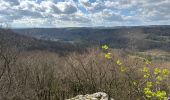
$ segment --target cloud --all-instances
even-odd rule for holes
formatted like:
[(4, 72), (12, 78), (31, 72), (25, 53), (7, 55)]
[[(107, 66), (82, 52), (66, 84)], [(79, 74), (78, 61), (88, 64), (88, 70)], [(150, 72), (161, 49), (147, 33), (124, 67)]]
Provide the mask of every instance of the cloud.
[(50, 1), (43, 1), (40, 3), (39, 12), (52, 13), (61, 13), (60, 9), (58, 8), (54, 2)]
[(10, 3), (10, 5), (15, 6), (15, 5), (19, 5), (19, 1), (17, 0), (2, 0), (2, 1)]
[(89, 16), (85, 16), (80, 12), (75, 13), (77, 14), (73, 14), (69, 15), (69, 18), (68, 15), (64, 14), (57, 16), (56, 15), (56, 19), (58, 19), (66, 21), (76, 22), (83, 23), (88, 23), (86, 22), (90, 23), (92, 21), (87, 17)]
[(31, 25), (28, 23), (35, 23), (30, 26), (44, 26), (52, 27), (57, 26), (55, 27), (66, 26), (96, 26), (100, 25), (104, 26), (125, 25), (137, 25), (160, 24), (170, 24), (169, 19), (170, 21), (170, 1), (168, 0), (113, 0), (0, 0), (0, 23), (8, 23), (13, 25), (13, 27), (18, 26), (16, 27), (28, 26), (25, 24)]
[(92, 6), (89, 0), (80, 0), (80, 1), (82, 4), (83, 5), (86, 7), (91, 7)]
[(77, 8), (72, 4), (69, 2), (59, 2), (58, 1), (57, 6), (60, 10), (62, 13), (67, 14), (71, 14), (77, 12)]

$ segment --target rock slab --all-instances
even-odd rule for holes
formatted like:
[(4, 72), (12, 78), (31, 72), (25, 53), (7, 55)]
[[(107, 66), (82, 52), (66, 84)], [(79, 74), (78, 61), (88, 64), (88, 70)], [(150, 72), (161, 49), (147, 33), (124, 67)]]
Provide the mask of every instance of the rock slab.
[(103, 92), (96, 92), (98, 93), (91, 94), (81, 95), (77, 95), (77, 96), (70, 99), (65, 99), (67, 100), (115, 100), (111, 98), (109, 99), (109, 98), (108, 94), (107, 94)]

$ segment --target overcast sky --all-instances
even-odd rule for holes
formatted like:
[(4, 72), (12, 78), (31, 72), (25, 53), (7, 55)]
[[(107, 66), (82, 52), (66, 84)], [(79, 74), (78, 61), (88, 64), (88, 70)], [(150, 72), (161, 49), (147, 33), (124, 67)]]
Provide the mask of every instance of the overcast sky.
[(142, 25), (169, 25), (170, 23), (170, 0), (0, 0), (0, 23), (1, 25), (5, 25), (7, 24), (11, 27), (87, 27), (104, 26), (108, 27), (119, 26), (126, 26), (133, 25), (131, 26)]

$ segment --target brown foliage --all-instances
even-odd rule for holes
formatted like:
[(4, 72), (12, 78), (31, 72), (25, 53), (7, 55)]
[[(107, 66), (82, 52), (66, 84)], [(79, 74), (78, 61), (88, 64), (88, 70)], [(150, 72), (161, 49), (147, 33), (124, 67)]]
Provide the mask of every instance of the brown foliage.
[[(96, 92), (101, 91), (108, 93), (109, 95), (117, 100), (134, 100), (138, 98), (142, 100), (143, 93), (140, 87), (144, 87), (143, 86), (144, 81), (142, 79), (143, 75), (140, 70), (143, 66), (143, 61), (139, 59), (129, 57), (120, 50), (110, 50), (113, 54), (113, 59), (109, 60), (105, 59), (103, 51), (95, 48), (96, 49), (89, 49), (88, 53), (81, 54), (73, 53), (65, 57), (61, 57), (56, 54), (45, 51), (38, 51), (22, 52), (18, 53), (11, 49), (10, 50), (14, 51), (9, 53), (6, 49), (0, 56), (1, 57), (0, 62), (1, 73), (0, 82), (0, 96), (3, 98), (7, 97), (12, 100), (17, 100), (14, 98), (18, 98), (22, 100), (61, 100), (75, 96), (79, 94), (83, 94), (92, 93)], [(124, 63), (123, 65), (128, 68), (128, 71), (123, 73), (120, 70), (119, 66), (116, 65), (115, 62), (118, 58)], [(133, 81), (140, 83), (140, 86), (134, 86)], [(7, 53), (7, 60), (2, 56)], [(9, 67), (3, 73), (3, 69), (7, 67), (5, 66)], [(10, 60), (10, 63), (7, 61)]]

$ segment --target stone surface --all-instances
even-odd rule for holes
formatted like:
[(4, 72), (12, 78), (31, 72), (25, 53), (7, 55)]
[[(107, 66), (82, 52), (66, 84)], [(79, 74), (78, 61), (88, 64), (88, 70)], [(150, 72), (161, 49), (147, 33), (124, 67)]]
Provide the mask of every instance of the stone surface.
[[(98, 93), (91, 94), (81, 95), (77, 95), (76, 97), (69, 99), (65, 99), (68, 100), (109, 100), (109, 97), (106, 93), (102, 92), (96, 92)], [(111, 98), (110, 100), (115, 100)]]

